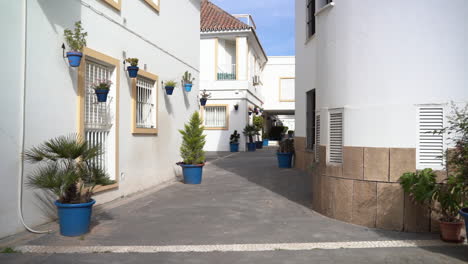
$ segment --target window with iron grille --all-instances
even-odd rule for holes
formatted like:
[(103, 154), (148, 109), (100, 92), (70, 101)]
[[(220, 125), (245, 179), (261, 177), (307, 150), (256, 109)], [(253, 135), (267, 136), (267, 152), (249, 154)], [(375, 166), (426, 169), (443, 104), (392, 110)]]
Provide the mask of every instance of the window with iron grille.
[(145, 128), (149, 129), (156, 128), (156, 96), (155, 81), (142, 77), (138, 77), (136, 81), (136, 90), (135, 94), (136, 108), (135, 115), (136, 113), (136, 127), (145, 129)]
[(227, 105), (212, 105), (210, 106), (208, 105), (204, 107), (204, 126), (209, 129), (226, 129), (228, 128), (228, 124)]
[(314, 149), (315, 159), (317, 163), (319, 160), (319, 155), (320, 137), (320, 125), (321, 127), (320, 120), (320, 115), (316, 115), (315, 122), (316, 120), (315, 131), (315, 140)]
[(315, 126), (316, 120), (315, 121), (316, 114), (315, 116), (316, 100), (316, 94), (315, 89), (314, 89), (307, 92), (306, 95), (307, 100), (306, 105), (307, 110), (306, 115), (307, 120), (306, 124), (307, 128), (307, 149), (313, 150), (316, 142), (315, 141), (315, 134), (316, 128), (315, 130), (316, 124)]
[(433, 133), (444, 128), (444, 108), (439, 106), (432, 106), (430, 107), (420, 107), (418, 111), (418, 135), (417, 158), (417, 167), (420, 169), (426, 168), (439, 169), (443, 168), (444, 140), (444, 135), (439, 133)]
[(315, 26), (315, 14), (316, 4), (316, 0), (307, 0), (307, 31), (308, 37), (310, 37), (314, 35), (316, 30)]
[(330, 111), (330, 116), (329, 114), (330, 119), (329, 126), (329, 162), (336, 163), (342, 163), (343, 159), (343, 109), (335, 109)]

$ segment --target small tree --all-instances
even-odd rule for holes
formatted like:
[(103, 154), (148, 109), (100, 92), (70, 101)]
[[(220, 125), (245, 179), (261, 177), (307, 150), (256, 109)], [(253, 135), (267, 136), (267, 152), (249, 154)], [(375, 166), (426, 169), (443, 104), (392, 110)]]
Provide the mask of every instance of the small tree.
[(257, 132), (256, 135), (259, 136), (262, 134), (260, 132), (264, 133), (263, 132), (263, 128), (264, 120), (262, 116), (254, 116), (253, 119), (253, 123), (255, 127)]
[(184, 130), (179, 130), (183, 138), (182, 144), (180, 148), (180, 153), (184, 164), (193, 165), (200, 164), (204, 163), (205, 159), (205, 153), (203, 149), (206, 142), (204, 133), (204, 128), (198, 112), (194, 112), (190, 119), (189, 123), (185, 124)]

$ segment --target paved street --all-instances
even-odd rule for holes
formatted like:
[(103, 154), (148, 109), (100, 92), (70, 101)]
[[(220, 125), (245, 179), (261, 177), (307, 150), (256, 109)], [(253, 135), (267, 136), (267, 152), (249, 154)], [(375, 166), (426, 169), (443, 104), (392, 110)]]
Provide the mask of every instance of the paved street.
[[(293, 169), (277, 169), (273, 149), (252, 153), (222, 154), (211, 155), (211, 163), (205, 167), (203, 184), (198, 186), (175, 183), (163, 189), (117, 207), (96, 214), (91, 232), (83, 237), (70, 238), (62, 237), (56, 233), (38, 236), (14, 247), (28, 245), (37, 252), (56, 252), (86, 248), (85, 253), (71, 254), (28, 253), (18, 254), (0, 254), (0, 263), (216, 263), (430, 263), (465, 263), (468, 259), (468, 247), (446, 245), (438, 241), (438, 235), (428, 234), (402, 233), (372, 229), (344, 223), (327, 218), (312, 211), (309, 207), (311, 203), (311, 183), (306, 174)], [(433, 246), (404, 245), (407, 240), (435, 241)], [(135, 253), (106, 253), (128, 251)], [(150, 250), (155, 253), (141, 253)], [(336, 249), (323, 249), (331, 247)]]

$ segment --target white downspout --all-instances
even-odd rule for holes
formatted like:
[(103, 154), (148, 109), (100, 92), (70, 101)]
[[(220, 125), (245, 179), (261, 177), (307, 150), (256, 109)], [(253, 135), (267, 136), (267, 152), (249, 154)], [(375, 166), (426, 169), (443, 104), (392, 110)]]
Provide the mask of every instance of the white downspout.
[(19, 167), (18, 188), (18, 212), (20, 220), (25, 229), (33, 233), (41, 234), (51, 232), (49, 231), (38, 231), (31, 228), (25, 223), (23, 215), (23, 196), (24, 174), (24, 161), (23, 157), (25, 142), (25, 117), (26, 85), (26, 75), (27, 65), (26, 67), (27, 53), (27, 0), (23, 0), (23, 14), (22, 12), (23, 19), (22, 23), (23, 31), (23, 40), (22, 38), (23, 51), (21, 60), (23, 65), (22, 66), (21, 77), (22, 84), (21, 95), (20, 108), (21, 114), (20, 137), (20, 163)]

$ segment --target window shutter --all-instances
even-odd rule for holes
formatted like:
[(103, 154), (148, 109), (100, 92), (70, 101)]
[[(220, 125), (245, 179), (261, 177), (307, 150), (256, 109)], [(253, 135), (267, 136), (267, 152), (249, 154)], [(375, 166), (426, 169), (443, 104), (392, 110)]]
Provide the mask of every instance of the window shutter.
[(315, 159), (317, 163), (319, 160), (319, 154), (320, 136), (320, 115), (316, 115), (316, 124), (315, 128), (316, 130), (315, 137), (316, 135), (315, 146)]
[(330, 127), (329, 131), (330, 139), (329, 146), (330, 144), (329, 153), (329, 161), (335, 163), (342, 163), (343, 157), (343, 114), (342, 110), (337, 110), (339, 111), (334, 111), (330, 112)]
[(444, 140), (443, 134), (434, 134), (433, 131), (443, 129), (444, 125), (444, 111), (443, 107), (420, 107), (418, 114), (419, 123), (418, 126), (418, 147), (417, 151), (418, 163), (418, 168), (439, 168), (443, 166)]
[(156, 101), (155, 82), (151, 80), (141, 77), (137, 77), (136, 88), (136, 126), (139, 128), (156, 128)]
[(205, 112), (204, 125), (209, 128), (223, 128), (227, 127), (227, 111), (226, 106), (205, 106)]

